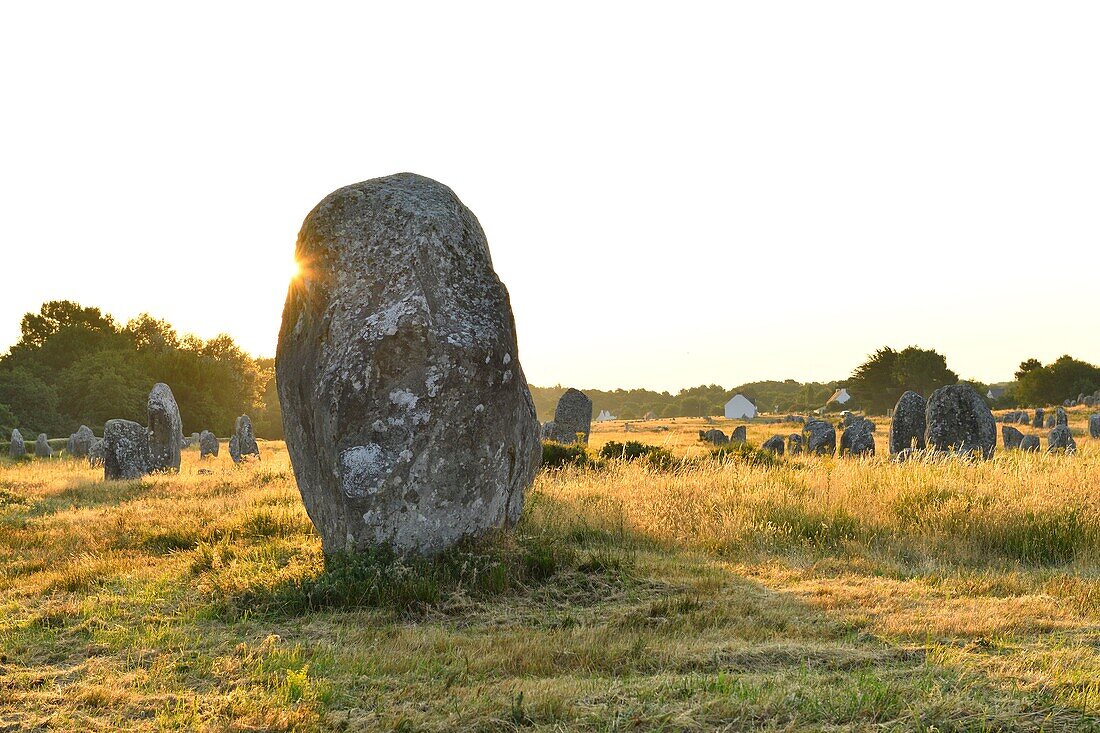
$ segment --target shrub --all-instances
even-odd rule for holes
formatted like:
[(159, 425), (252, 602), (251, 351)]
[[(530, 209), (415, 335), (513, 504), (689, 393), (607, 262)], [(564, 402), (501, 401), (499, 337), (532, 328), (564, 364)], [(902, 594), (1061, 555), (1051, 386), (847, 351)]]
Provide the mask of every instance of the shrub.
[(667, 448), (645, 444), (635, 441), (628, 441), (624, 444), (617, 441), (610, 441), (601, 448), (599, 455), (602, 459), (612, 460), (616, 459), (630, 462), (641, 459), (643, 464), (656, 469), (666, 470), (672, 468), (680, 463)]
[(598, 463), (589, 453), (586, 446), (580, 443), (564, 444), (553, 441), (543, 441), (542, 446), (542, 467), (547, 468), (560, 468), (566, 466), (597, 467)]

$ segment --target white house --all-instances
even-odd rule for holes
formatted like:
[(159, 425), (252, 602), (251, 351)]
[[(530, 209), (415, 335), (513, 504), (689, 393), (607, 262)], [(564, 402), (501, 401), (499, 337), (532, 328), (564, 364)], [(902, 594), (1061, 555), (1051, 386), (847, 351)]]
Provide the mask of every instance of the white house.
[(987, 398), (994, 400), (998, 399), (1004, 396), (1006, 392), (1006, 388), (996, 387), (991, 387), (987, 392)]
[(601, 410), (596, 419), (598, 422), (615, 420), (617, 418), (611, 414), (608, 410), (604, 409), (605, 410)]
[(842, 405), (850, 401), (851, 397), (846, 388), (838, 388), (826, 403), (827, 404), (836, 403)]
[(757, 414), (757, 408), (753, 402), (743, 395), (739, 393), (733, 396), (725, 405), (724, 410), (724, 416), (728, 419), (753, 419)]

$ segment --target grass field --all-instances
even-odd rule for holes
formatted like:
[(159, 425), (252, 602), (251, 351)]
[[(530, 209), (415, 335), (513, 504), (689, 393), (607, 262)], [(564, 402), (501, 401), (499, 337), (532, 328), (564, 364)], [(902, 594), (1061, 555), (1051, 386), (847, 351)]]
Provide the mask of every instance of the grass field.
[[(999, 452), (993, 461), (890, 464), (887, 459), (786, 458), (770, 465), (701, 461), (667, 472), (614, 462), (600, 471), (566, 469), (539, 474), (518, 532), (455, 551), (436, 562), (403, 564), (384, 557), (338, 562), (324, 573), (319, 540), (305, 515), (282, 444), (265, 443), (263, 462), (236, 470), (225, 456), (208, 466), (187, 450), (181, 475), (105, 484), (100, 472), (67, 460), (0, 465), (0, 730), (81, 730), (709, 731), (714, 730), (1100, 730), (1100, 443), (1084, 435), (1085, 412), (1070, 412), (1080, 454), (1071, 457)], [(630, 439), (671, 447), (679, 455), (703, 455), (696, 438), (703, 421), (676, 420), (668, 431), (622, 432), (622, 423), (596, 425), (591, 444)], [(791, 425), (752, 425), (750, 442), (793, 430)], [(881, 425), (875, 437), (883, 450), (887, 431)]]

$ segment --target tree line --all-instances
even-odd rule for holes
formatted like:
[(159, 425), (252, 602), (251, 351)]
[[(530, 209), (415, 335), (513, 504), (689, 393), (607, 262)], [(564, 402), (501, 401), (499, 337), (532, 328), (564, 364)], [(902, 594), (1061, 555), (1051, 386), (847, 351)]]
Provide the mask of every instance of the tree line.
[(20, 339), (0, 361), (0, 425), (6, 437), (14, 427), (26, 435), (40, 433), (63, 438), (85, 423), (99, 435), (106, 420), (120, 418), (146, 423), (148, 395), (155, 382), (169, 384), (179, 405), (186, 434), (208, 429), (222, 436), (231, 434), (236, 416), (250, 414), (259, 437), (282, 438), (281, 416), (274, 388), (274, 360), (254, 358), (240, 349), (230, 336), (223, 334), (209, 340), (179, 333), (168, 323), (144, 313), (122, 325), (96, 307), (86, 307), (71, 301), (45, 302), (38, 312), (23, 315)]

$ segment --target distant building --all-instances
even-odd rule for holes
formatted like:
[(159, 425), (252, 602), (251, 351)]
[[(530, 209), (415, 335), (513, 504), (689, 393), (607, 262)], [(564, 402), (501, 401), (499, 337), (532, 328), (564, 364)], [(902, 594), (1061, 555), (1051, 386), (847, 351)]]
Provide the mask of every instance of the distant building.
[(1004, 396), (1006, 389), (1001, 387), (991, 387), (987, 392), (987, 398), (994, 400), (998, 399)]
[(842, 405), (847, 403), (852, 399), (846, 388), (838, 388), (826, 403), (826, 405), (834, 403)]
[(604, 409), (605, 410), (601, 410), (596, 419), (598, 422), (607, 421), (611, 421), (617, 419), (608, 410)]
[(728, 419), (751, 419), (756, 417), (758, 411), (756, 406), (750, 399), (739, 393), (733, 396), (725, 405), (724, 410), (724, 416)]

